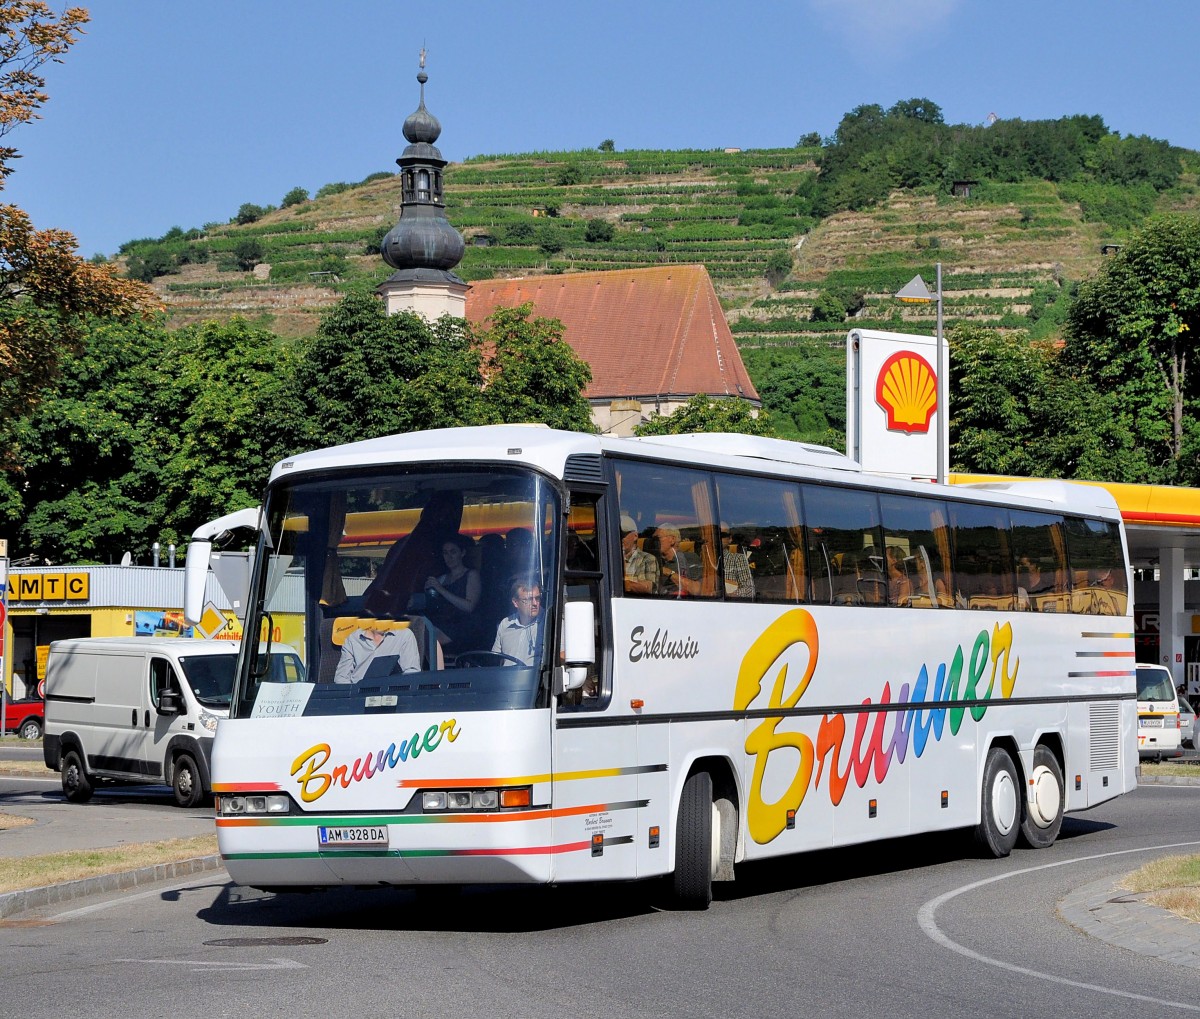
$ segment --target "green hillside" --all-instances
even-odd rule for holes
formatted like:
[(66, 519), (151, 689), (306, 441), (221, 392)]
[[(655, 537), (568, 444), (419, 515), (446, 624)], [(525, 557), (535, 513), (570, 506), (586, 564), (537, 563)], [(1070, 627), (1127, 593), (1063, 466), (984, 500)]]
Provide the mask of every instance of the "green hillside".
[[(1119, 243), (1151, 212), (1200, 208), (1197, 153), (1179, 153), (1183, 174), (1163, 191), (1074, 180), (978, 181), (968, 197), (954, 197), (945, 181), (892, 191), (862, 208), (819, 218), (816, 182), (822, 146), (770, 150), (601, 152), (593, 151), (476, 157), (445, 170), (447, 215), (468, 242), (458, 273), (468, 281), (502, 276), (597, 270), (696, 262), (706, 264), (742, 349), (805, 346), (844, 336), (848, 318), (861, 326), (923, 331), (931, 309), (900, 305), (889, 296), (918, 271), (931, 283), (936, 261), (943, 263), (946, 323), (965, 318), (1001, 329), (1027, 328), (1046, 335), (1057, 329), (1056, 305), (1064, 287), (1096, 269), (1104, 243)], [(122, 259), (173, 270), (154, 279), (176, 324), (240, 314), (285, 336), (311, 332), (318, 316), (350, 284), (387, 278), (377, 245), (399, 215), (399, 178), (382, 172), (354, 185), (326, 185), (317, 197), (256, 215), (253, 222), (217, 224), (123, 245)]]

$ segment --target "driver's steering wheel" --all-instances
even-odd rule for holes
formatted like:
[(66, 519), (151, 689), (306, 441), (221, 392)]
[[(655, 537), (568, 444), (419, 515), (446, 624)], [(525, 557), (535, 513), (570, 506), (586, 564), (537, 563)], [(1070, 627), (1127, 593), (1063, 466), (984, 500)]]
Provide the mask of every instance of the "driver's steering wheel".
[(505, 653), (488, 650), (476, 650), (459, 653), (454, 660), (458, 666), (467, 668), (492, 666), (497, 665), (511, 665), (527, 667), (527, 663), (516, 657)]

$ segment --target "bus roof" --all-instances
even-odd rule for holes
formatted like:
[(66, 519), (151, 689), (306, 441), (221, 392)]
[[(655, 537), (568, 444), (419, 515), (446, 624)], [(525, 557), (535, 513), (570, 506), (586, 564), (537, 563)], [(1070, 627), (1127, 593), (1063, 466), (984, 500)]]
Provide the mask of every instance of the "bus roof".
[[(932, 483), (864, 473), (858, 463), (830, 448), (814, 444), (729, 433), (707, 433), (631, 438), (615, 437), (555, 430), (536, 424), (503, 425), (441, 429), (386, 436), (300, 454), (275, 464), (270, 483), (309, 472), (419, 462), (452, 463), (509, 463), (535, 467), (559, 479), (563, 478), (569, 456), (614, 454), (673, 461), (839, 483), (858, 481), (875, 487), (929, 495)], [(942, 486), (938, 496), (954, 499), (971, 498), (989, 501), (1026, 503), (1032, 507), (1065, 509), (1119, 519), (1116, 502), (1104, 489), (1069, 482), (999, 479), (980, 484)]]

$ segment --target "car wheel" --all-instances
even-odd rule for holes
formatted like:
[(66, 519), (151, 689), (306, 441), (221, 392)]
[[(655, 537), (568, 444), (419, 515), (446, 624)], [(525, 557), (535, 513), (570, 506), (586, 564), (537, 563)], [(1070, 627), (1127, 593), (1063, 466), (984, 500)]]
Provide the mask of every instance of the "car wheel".
[(194, 758), (188, 754), (181, 754), (175, 761), (173, 771), (172, 784), (175, 802), (178, 806), (188, 808), (199, 805), (203, 797), (204, 793), (199, 771)]
[(31, 740), (41, 739), (42, 733), (42, 726), (40, 720), (33, 718), (29, 718), (24, 721), (19, 730), (19, 736), (24, 739)]
[(87, 774), (80, 754), (73, 749), (67, 752), (62, 761), (61, 770), (61, 779), (64, 795), (69, 802), (78, 803), (87, 802), (93, 795), (93, 786)]

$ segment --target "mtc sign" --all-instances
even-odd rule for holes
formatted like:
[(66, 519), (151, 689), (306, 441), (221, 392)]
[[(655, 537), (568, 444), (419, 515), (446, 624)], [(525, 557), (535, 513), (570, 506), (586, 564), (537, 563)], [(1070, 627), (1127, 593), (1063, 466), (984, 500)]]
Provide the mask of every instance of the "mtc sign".
[(85, 572), (73, 573), (33, 574), (13, 574), (10, 578), (9, 602), (50, 601), (86, 601), (89, 597), (89, 574)]

